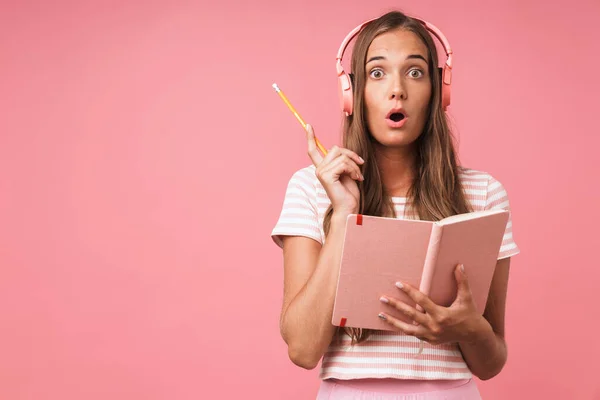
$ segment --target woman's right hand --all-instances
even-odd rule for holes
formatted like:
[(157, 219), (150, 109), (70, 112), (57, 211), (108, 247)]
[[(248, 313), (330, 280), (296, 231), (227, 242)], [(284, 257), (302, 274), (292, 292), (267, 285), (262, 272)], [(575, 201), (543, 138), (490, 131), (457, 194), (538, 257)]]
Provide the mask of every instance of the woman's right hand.
[(358, 165), (364, 164), (364, 160), (355, 153), (347, 149), (335, 146), (330, 149), (325, 157), (320, 154), (316, 144), (313, 127), (307, 124), (308, 154), (316, 168), (316, 175), (324, 188), (332, 204), (334, 213), (345, 216), (358, 212), (360, 201), (360, 192), (356, 181), (363, 181), (364, 178)]

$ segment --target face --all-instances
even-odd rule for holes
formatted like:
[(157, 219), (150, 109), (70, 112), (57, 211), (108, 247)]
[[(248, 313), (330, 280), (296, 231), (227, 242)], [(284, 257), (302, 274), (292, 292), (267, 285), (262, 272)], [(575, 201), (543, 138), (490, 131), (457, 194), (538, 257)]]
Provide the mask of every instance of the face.
[(372, 42), (367, 51), (365, 94), (364, 94), (367, 123), (371, 133), (380, 145), (391, 148), (398, 147), (404, 148), (413, 144), (422, 132), (425, 124), (431, 92), (431, 86), (428, 68), (428, 53), (426, 47), (414, 33), (403, 30), (394, 30), (377, 36)]

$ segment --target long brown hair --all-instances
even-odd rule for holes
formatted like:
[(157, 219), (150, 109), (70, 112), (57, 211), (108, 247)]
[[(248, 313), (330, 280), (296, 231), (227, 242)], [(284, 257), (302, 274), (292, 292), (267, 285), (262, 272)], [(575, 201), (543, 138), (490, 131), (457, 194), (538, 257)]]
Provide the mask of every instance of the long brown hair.
[[(358, 183), (360, 194), (360, 213), (366, 215), (396, 217), (392, 199), (386, 192), (381, 180), (379, 169), (376, 162), (373, 144), (374, 139), (368, 129), (364, 101), (364, 92), (366, 77), (365, 66), (368, 48), (375, 37), (393, 30), (401, 29), (415, 33), (428, 49), (428, 65), (432, 91), (428, 112), (428, 117), (422, 133), (417, 140), (416, 174), (407, 194), (407, 206), (418, 219), (434, 221), (453, 215), (472, 211), (463, 191), (459, 176), (460, 168), (446, 114), (441, 106), (441, 76), (438, 72), (438, 56), (435, 43), (426, 28), (418, 21), (398, 11), (391, 11), (365, 25), (358, 35), (352, 52), (351, 69), (353, 75), (354, 97), (354, 110), (352, 115), (344, 117), (342, 135), (343, 146), (355, 152), (365, 160), (362, 170), (365, 180)], [(374, 330), (345, 327), (343, 331), (352, 338), (352, 344), (361, 342), (367, 339)], [(330, 204), (324, 218), (324, 232), (329, 232), (333, 210)], [(341, 328), (335, 334), (340, 338)]]

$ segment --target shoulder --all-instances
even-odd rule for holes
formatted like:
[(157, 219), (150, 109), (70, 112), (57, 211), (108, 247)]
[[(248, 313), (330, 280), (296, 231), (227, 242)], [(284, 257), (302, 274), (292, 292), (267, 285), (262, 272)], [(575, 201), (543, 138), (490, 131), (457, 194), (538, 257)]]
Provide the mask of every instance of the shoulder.
[(276, 244), (283, 248), (283, 243), (282, 236), (303, 236), (311, 238), (323, 244), (323, 235), (319, 221), (319, 204), (317, 200), (317, 179), (315, 173), (316, 168), (312, 165), (299, 169), (292, 173), (288, 183), (280, 214), (276, 224), (272, 231), (271, 235)]
[(479, 185), (477, 186), (487, 185), (489, 181), (493, 178), (491, 174), (485, 171), (468, 167), (463, 166), (458, 168), (459, 177), (462, 183), (464, 184)]
[(288, 188), (296, 188), (300, 189), (306, 193), (315, 196), (317, 192), (321, 185), (315, 173), (316, 169), (314, 165), (308, 165), (310, 166), (303, 167), (293, 172), (289, 180), (288, 184)]
[(466, 167), (459, 167), (459, 176), (463, 184), (482, 187), (491, 187), (493, 190), (494, 186), (503, 186), (501, 182), (495, 176), (488, 172), (483, 170)]
[(315, 181), (319, 181), (318, 180), (315, 173), (316, 169), (312, 164), (301, 168), (293, 172), (291, 180), (298, 181), (303, 181), (314, 185)]
[(293, 172), (288, 180), (284, 204), (301, 204), (309, 205), (316, 209), (316, 206), (320, 183), (315, 173), (316, 169), (313, 164), (298, 169)]
[(471, 199), (473, 203), (487, 208), (509, 208), (508, 192), (502, 182), (489, 172), (466, 167), (459, 167), (459, 173), (460, 179), (466, 194)]

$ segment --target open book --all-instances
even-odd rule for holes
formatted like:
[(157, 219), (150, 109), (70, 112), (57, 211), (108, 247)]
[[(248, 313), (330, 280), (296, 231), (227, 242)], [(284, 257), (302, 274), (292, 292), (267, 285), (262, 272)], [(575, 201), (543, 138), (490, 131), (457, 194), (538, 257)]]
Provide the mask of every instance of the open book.
[(332, 320), (332, 325), (395, 331), (395, 327), (377, 317), (383, 311), (404, 321), (411, 322), (406, 315), (379, 300), (383, 294), (403, 301), (413, 307), (417, 306), (406, 294), (395, 286), (396, 281), (406, 282), (430, 297), (436, 304), (449, 307), (456, 298), (457, 286), (454, 270), (459, 263), (464, 265), (477, 311), (483, 315), (499, 252), (509, 215), (508, 210), (485, 210), (451, 216), (439, 221), (426, 221), (401, 219), (352, 214), (348, 215)]

